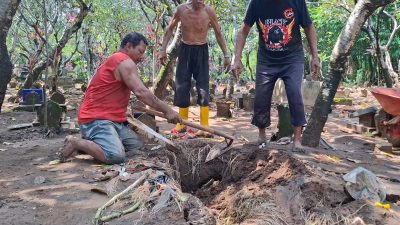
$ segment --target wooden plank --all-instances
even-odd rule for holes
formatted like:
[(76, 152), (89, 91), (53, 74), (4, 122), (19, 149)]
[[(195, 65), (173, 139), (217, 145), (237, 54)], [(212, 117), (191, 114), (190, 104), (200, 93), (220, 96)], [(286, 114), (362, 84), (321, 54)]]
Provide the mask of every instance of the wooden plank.
[(31, 123), (22, 123), (24, 124), (19, 124), (10, 126), (6, 129), (10, 130), (16, 130), (28, 128), (32, 127), (34, 125)]
[(339, 130), (345, 133), (349, 133), (350, 134), (354, 132), (352, 129), (343, 127), (340, 127)]

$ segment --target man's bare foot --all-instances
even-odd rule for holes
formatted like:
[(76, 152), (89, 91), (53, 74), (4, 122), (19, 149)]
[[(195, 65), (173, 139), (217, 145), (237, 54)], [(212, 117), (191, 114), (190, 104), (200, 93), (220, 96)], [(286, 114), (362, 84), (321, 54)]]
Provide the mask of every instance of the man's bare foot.
[(61, 161), (65, 161), (76, 149), (75, 148), (76, 137), (71, 136), (73, 135), (67, 135), (64, 141), (64, 145), (61, 154)]
[(300, 141), (294, 141), (292, 149), (293, 152), (299, 152), (304, 153), (305, 151), (305, 147), (303, 146), (302, 145)]

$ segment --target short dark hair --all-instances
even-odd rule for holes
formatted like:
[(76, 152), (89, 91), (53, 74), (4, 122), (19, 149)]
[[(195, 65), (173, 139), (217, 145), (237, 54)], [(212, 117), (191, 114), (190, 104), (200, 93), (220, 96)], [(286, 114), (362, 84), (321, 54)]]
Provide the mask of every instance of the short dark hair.
[(123, 39), (120, 45), (120, 48), (124, 48), (127, 43), (131, 43), (133, 46), (134, 47), (140, 44), (140, 41), (143, 41), (146, 46), (148, 45), (148, 42), (146, 38), (141, 34), (137, 32), (130, 32), (132, 33), (128, 33)]

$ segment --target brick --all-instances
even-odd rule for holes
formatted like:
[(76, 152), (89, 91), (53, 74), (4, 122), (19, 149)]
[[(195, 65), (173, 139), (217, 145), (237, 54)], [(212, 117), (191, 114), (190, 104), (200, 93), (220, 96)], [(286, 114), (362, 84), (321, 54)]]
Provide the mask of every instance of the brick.
[(347, 128), (351, 129), (356, 133), (360, 134), (367, 133), (371, 133), (375, 131), (377, 129), (370, 127), (369, 127), (359, 124), (348, 123), (346, 126)]

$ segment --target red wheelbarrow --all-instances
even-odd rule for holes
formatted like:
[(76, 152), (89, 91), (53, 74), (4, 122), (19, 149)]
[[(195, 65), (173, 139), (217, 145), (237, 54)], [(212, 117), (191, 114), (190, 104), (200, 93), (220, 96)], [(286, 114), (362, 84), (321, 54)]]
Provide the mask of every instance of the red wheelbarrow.
[(400, 88), (372, 88), (370, 91), (378, 101), (384, 110), (388, 113), (394, 116), (400, 116)]
[(372, 88), (370, 91), (378, 101), (382, 107), (385, 112), (395, 117), (389, 121), (382, 123), (388, 127), (387, 133), (387, 137), (390, 143), (392, 143), (394, 147), (400, 147), (400, 88)]

